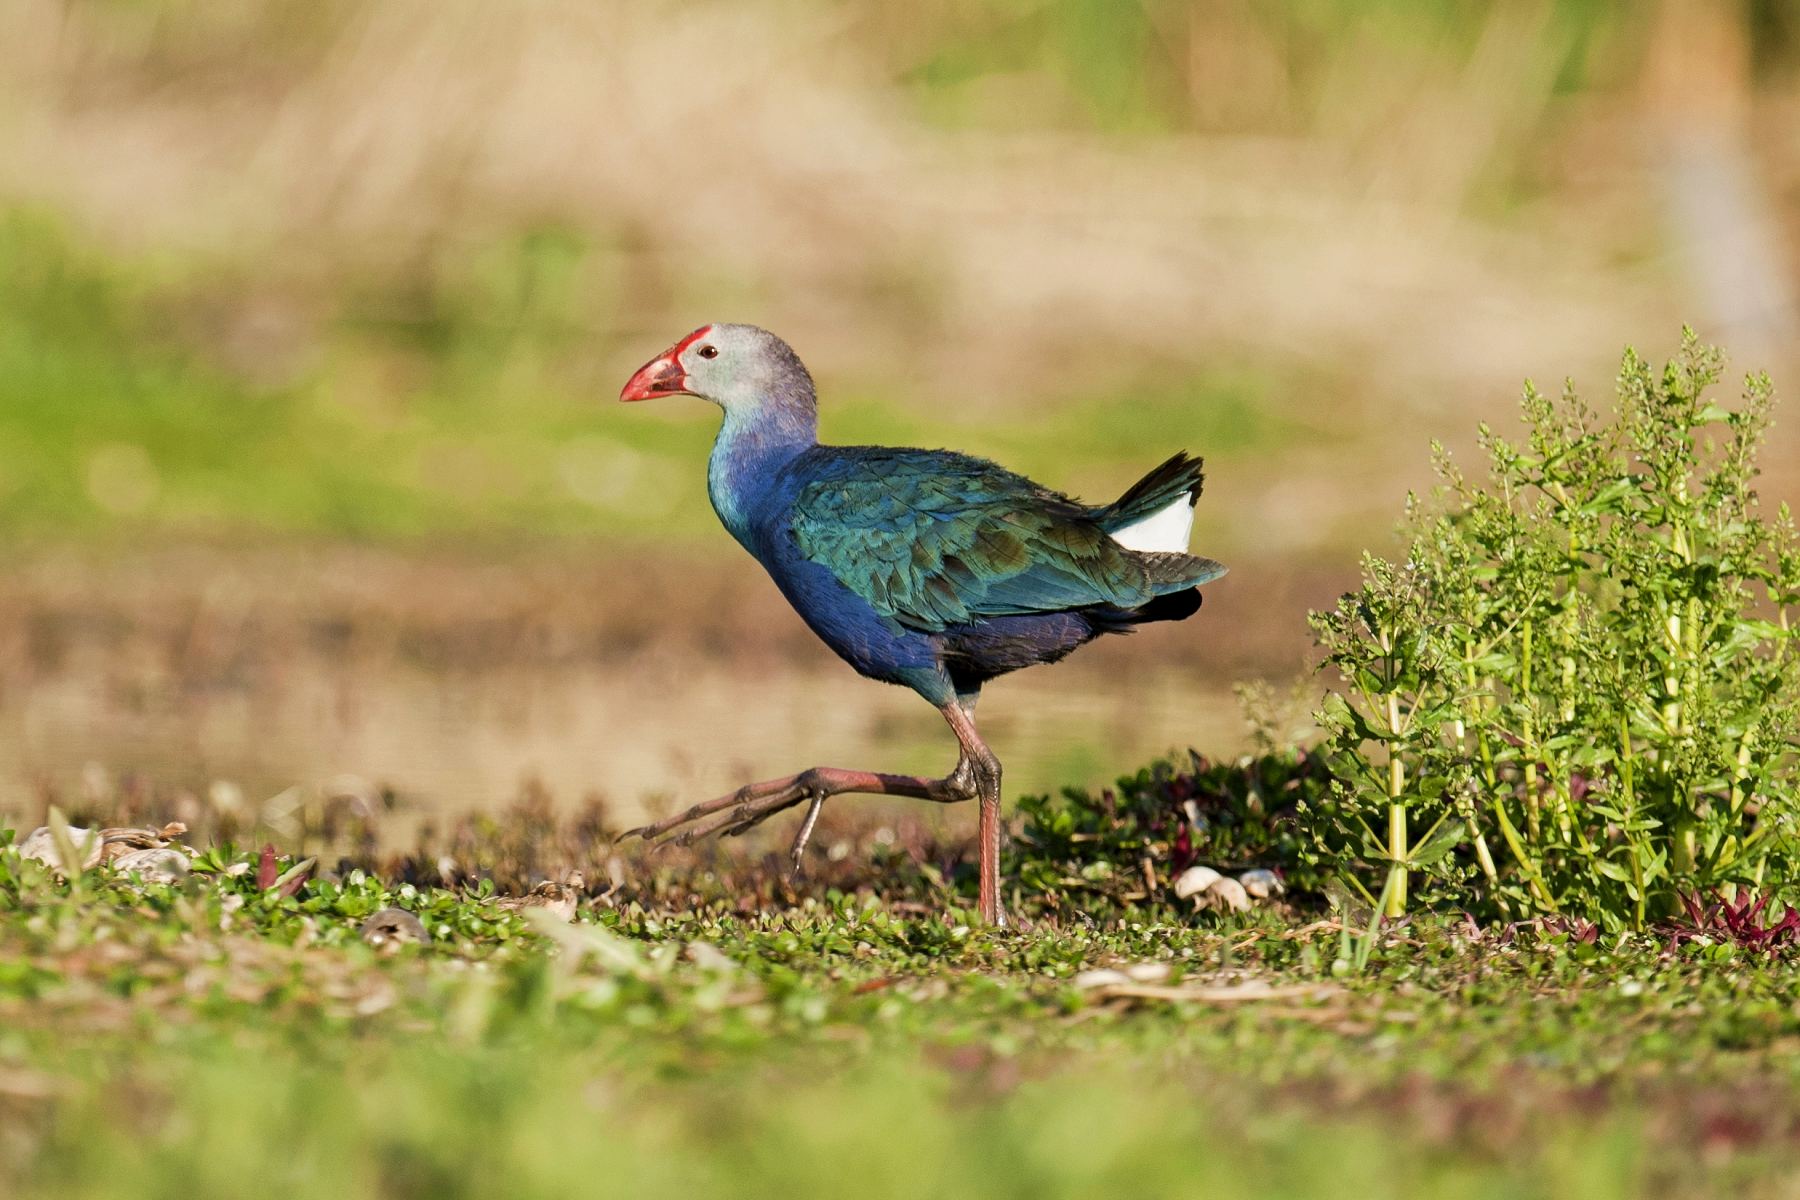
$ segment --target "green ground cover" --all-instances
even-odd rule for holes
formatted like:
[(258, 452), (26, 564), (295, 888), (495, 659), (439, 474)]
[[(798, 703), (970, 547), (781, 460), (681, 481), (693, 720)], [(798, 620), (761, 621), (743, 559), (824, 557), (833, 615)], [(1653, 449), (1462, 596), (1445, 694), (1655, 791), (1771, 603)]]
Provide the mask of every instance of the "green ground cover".
[[(980, 932), (957, 907), (930, 908), (873, 892), (820, 889), (791, 907), (745, 912), (705, 868), (687, 873), (679, 905), (647, 886), (584, 902), (572, 925), (501, 910), (486, 892), (384, 884), (361, 872), (310, 881), (293, 897), (259, 885), (254, 855), (214, 851), (183, 884), (142, 884), (99, 867), (71, 886), (9, 848), (0, 857), (0, 1165), (20, 1196), (363, 1196), (553, 1195), (602, 1185), (635, 1194), (842, 1195), (1019, 1195), (1173, 1194), (1498, 1196), (1781, 1195), (1800, 1175), (1795, 1106), (1800, 1070), (1795, 962), (1712, 936), (1623, 935), (1599, 942), (1547, 925), (1479, 930), (1459, 919), (1427, 918), (1383, 931), (1362, 975), (1333, 973), (1336, 921), (1300, 906), (1225, 917), (1193, 914), (1160, 898), (1095, 920), (1058, 916), (1027, 898), (1022, 929)], [(430, 944), (377, 950), (357, 934), (365, 917), (391, 903), (421, 916)], [(1091, 986), (1081, 971), (1125, 968), (1148, 981)]]

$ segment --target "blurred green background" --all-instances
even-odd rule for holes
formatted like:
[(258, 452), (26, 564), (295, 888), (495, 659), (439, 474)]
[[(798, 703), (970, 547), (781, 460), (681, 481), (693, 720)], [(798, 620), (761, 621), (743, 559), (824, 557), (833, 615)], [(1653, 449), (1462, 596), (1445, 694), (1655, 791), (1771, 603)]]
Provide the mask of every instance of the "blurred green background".
[[(534, 778), (562, 797), (597, 791), (632, 807), (822, 761), (929, 770), (949, 759), (935, 716), (908, 697), (857, 680), (815, 646), (707, 509), (702, 466), (716, 418), (699, 402), (612, 403), (630, 370), (698, 323), (747, 319), (787, 336), (821, 379), (827, 439), (947, 445), (994, 456), (1059, 488), (1103, 498), (1183, 445), (1210, 462), (1196, 546), (1234, 566), (1197, 621), (1092, 648), (1066, 668), (1001, 683), (986, 711), (1015, 791), (1102, 776), (1176, 744), (1229, 749), (1243, 738), (1229, 682), (1304, 671), (1304, 609), (1333, 597), (1426, 477), (1428, 438), (1468, 446), (1477, 421), (1507, 422), (1520, 379), (1570, 376), (1603, 400), (1622, 343), (1660, 355), (1685, 321), (1781, 381), (1799, 356), (1800, 10), (1778, 0), (1296, 0), (935, 0), (904, 6), (818, 2), (481, 4), (468, 0), (12, 0), (0, 9), (0, 547), (0, 812), (129, 786), (197, 794), (226, 779), (255, 797), (349, 773), (428, 804), (488, 804)], [(1796, 445), (1784, 422), (1767, 491), (1791, 496)]]

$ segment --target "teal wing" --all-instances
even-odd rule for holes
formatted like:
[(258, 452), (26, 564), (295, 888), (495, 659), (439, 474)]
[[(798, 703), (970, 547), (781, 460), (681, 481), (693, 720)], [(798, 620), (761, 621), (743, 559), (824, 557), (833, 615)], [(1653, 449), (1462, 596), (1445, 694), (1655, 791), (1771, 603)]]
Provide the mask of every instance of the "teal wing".
[(1182, 583), (1112, 540), (1086, 507), (986, 461), (946, 452), (841, 448), (829, 459), (815, 464), (792, 507), (791, 530), (801, 554), (824, 567), (881, 614), (913, 629), (934, 632), (979, 618), (1100, 606), (1133, 608)]

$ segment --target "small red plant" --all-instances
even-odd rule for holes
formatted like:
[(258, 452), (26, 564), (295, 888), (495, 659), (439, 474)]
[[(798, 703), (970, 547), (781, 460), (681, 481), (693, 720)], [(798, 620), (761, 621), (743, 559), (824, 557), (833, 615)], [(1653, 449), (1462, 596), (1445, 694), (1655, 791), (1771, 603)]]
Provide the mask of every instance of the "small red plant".
[(1686, 921), (1673, 925), (1673, 944), (1695, 940), (1703, 936), (1754, 951), (1771, 952), (1782, 946), (1800, 943), (1800, 909), (1785, 905), (1782, 917), (1778, 921), (1765, 922), (1764, 914), (1771, 897), (1766, 891), (1754, 897), (1746, 890), (1733, 900), (1717, 892), (1709, 904), (1696, 894), (1686, 893), (1679, 896), (1686, 913)]
[(316, 864), (316, 858), (310, 858), (296, 864), (285, 872), (280, 871), (275, 850), (272, 844), (265, 844), (260, 853), (257, 872), (257, 886), (263, 890), (276, 889), (281, 897), (293, 897), (301, 891)]
[(1594, 922), (1579, 917), (1563, 916), (1556, 916), (1542, 919), (1541, 926), (1544, 932), (1555, 935), (1566, 935), (1572, 943), (1596, 945), (1601, 926)]

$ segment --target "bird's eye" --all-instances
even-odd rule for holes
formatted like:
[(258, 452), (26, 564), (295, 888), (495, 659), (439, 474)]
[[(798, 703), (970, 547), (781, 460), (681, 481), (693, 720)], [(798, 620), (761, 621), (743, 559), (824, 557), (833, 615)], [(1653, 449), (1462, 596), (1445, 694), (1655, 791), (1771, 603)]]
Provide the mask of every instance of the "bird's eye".
[(712, 345), (708, 344), (700, 346), (697, 353), (703, 358), (708, 359), (713, 359), (717, 357), (719, 353), (718, 349)]

